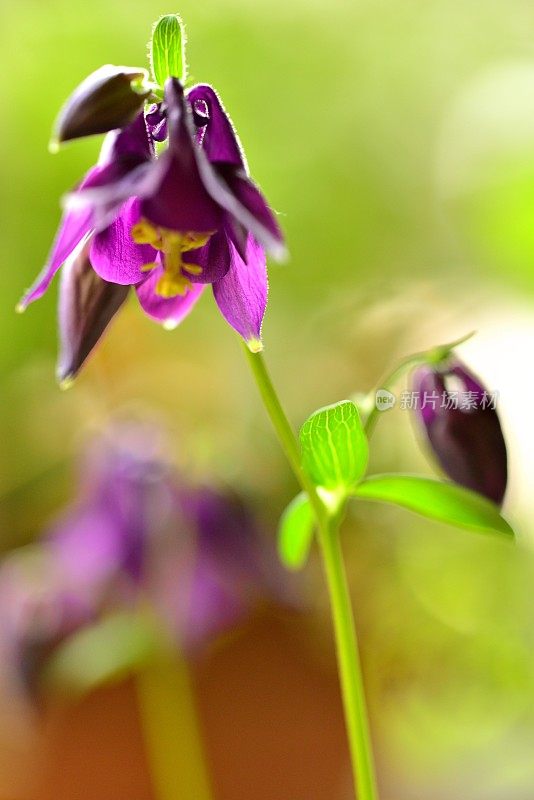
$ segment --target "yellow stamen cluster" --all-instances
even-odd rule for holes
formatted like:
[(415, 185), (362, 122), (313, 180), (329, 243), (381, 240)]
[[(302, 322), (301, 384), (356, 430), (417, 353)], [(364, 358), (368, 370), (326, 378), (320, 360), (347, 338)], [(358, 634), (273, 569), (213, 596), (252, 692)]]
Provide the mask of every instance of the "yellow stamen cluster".
[[(163, 253), (162, 264), (164, 271), (157, 283), (155, 291), (160, 296), (164, 298), (170, 298), (180, 295), (185, 295), (192, 287), (192, 283), (185, 273), (196, 276), (201, 274), (202, 270), (201, 266), (184, 262), (182, 258), (182, 253), (203, 247), (214, 232), (189, 232), (183, 233), (165, 228), (155, 226), (146, 219), (142, 219), (131, 228), (131, 235), (134, 242), (138, 244), (148, 244)], [(147, 272), (158, 267), (159, 263), (149, 263), (142, 267), (142, 272)]]

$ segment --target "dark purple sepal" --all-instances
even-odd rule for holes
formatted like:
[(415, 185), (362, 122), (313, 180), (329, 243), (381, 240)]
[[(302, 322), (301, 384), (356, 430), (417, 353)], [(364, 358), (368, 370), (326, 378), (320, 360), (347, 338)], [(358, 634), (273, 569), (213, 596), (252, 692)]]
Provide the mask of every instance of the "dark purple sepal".
[(59, 327), (60, 349), (57, 370), (58, 380), (64, 384), (75, 377), (98, 342), (108, 325), (127, 298), (129, 287), (104, 281), (93, 269), (89, 258), (90, 242), (86, 242), (83, 246), (73, 253), (63, 268), (59, 297)]
[[(486, 497), (501, 506), (507, 485), (507, 454), (505, 441), (497, 412), (491, 405), (489, 394), (479, 380), (461, 362), (456, 362), (441, 368), (424, 366), (415, 371), (412, 381), (413, 389), (417, 394), (417, 413), (433, 453), (443, 470), (453, 481)], [(453, 390), (458, 392), (459, 398), (469, 393), (475, 407), (468, 409), (461, 407), (461, 399), (457, 408), (446, 406)], [(452, 389), (447, 384), (452, 377), (456, 382)], [(427, 399), (435, 395), (439, 398), (430, 404)]]
[(193, 87), (188, 91), (187, 96), (192, 108), (195, 125), (199, 130), (202, 147), (210, 163), (223, 163), (233, 165), (234, 167), (246, 169), (246, 161), (242, 147), (234, 127), (217, 93), (210, 85), (200, 84)]
[(281, 231), (275, 216), (258, 188), (249, 177), (245, 156), (235, 129), (218, 95), (210, 85), (200, 84), (188, 91), (187, 98), (191, 106), (193, 119), (197, 129), (196, 140), (200, 146), (199, 165), (204, 184), (209, 193), (226, 212), (226, 227), (232, 241), (241, 257), (245, 259), (247, 234), (251, 233), (260, 244), (277, 259), (283, 260), (286, 254)]
[(145, 120), (144, 113), (140, 113), (128, 126), (119, 131), (109, 133), (103, 144), (98, 165), (84, 185), (64, 198), (64, 205), (67, 210), (90, 209), (93, 229), (98, 232), (103, 230), (112, 223), (125, 201), (131, 197), (155, 190), (158, 179), (151, 168), (154, 151)]
[(217, 203), (206, 188), (199, 170), (198, 157), (200, 150), (195, 146), (193, 124), (190, 110), (185, 103), (182, 84), (175, 78), (169, 78), (165, 85), (165, 97), (167, 109), (167, 123), (169, 142), (168, 148), (152, 166), (153, 184), (148, 187), (142, 185), (136, 193), (142, 198), (141, 213), (155, 225), (179, 231), (207, 232), (218, 228), (222, 220), (222, 212)]
[[(262, 195), (245, 173), (227, 165), (211, 165), (202, 149), (197, 150), (197, 160), (202, 180), (207, 191), (220, 207), (226, 212), (225, 218), (227, 222), (229, 214), (235, 225), (247, 230), (273, 257), (282, 260), (287, 256), (282, 235), (274, 217)], [(239, 231), (239, 227), (235, 227), (234, 232)]]
[(103, 133), (126, 126), (140, 111), (150, 91), (138, 92), (132, 87), (133, 82), (149, 78), (145, 69), (110, 65), (105, 65), (88, 76), (71, 95), (62, 108), (55, 126), (54, 139), (59, 143), (78, 138)]
[(153, 141), (162, 142), (166, 139), (168, 134), (167, 127), (167, 122), (165, 114), (164, 104), (160, 103), (161, 104), (155, 104), (148, 108), (145, 114), (145, 117), (148, 130)]

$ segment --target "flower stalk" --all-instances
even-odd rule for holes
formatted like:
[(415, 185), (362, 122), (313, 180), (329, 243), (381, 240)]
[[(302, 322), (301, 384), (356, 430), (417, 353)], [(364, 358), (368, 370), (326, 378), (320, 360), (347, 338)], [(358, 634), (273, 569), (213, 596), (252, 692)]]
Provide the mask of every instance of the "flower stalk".
[(187, 665), (183, 657), (162, 653), (158, 659), (140, 672), (137, 678), (137, 692), (147, 755), (153, 783), (158, 800), (175, 800), (179, 797), (193, 797), (197, 800), (211, 800), (211, 794), (200, 737)]
[(300, 485), (307, 494), (315, 516), (318, 530), (318, 539), (322, 555), (330, 600), (334, 628), (339, 674), (355, 788), (358, 800), (377, 800), (378, 796), (376, 785), (375, 771), (358, 645), (351, 602), (339, 539), (340, 514), (331, 514), (319, 496), (314, 484), (303, 469), (298, 445), (289, 422), (274, 388), (261, 353), (253, 353), (245, 347), (245, 354), (266, 409), (285, 454)]

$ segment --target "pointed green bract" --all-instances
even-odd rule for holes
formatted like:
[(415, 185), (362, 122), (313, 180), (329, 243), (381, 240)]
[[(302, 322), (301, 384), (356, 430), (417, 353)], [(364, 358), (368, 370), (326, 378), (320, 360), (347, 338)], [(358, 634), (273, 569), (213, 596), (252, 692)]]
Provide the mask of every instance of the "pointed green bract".
[(150, 60), (153, 77), (157, 84), (163, 86), (168, 77), (178, 77), (184, 84), (186, 79), (185, 44), (186, 39), (183, 24), (178, 15), (167, 15), (162, 17), (155, 23), (150, 44)]
[(481, 495), (452, 483), (443, 482), (423, 477), (407, 475), (377, 475), (368, 478), (358, 485), (353, 492), (354, 497), (385, 502), (409, 509), (426, 517), (480, 532), (496, 532), (512, 537), (514, 533), (508, 522), (501, 516), (499, 507)]
[(350, 401), (342, 401), (336, 404), (320, 409), (310, 416), (303, 426), (300, 433), (303, 467), (317, 486), (322, 486), (330, 490), (340, 490), (348, 492), (362, 477), (366, 468), (368, 457), (368, 445), (357, 407)]
[(306, 493), (300, 493), (290, 503), (281, 517), (278, 534), (278, 550), (281, 561), (289, 570), (296, 571), (302, 568), (307, 561), (313, 537), (314, 515)]

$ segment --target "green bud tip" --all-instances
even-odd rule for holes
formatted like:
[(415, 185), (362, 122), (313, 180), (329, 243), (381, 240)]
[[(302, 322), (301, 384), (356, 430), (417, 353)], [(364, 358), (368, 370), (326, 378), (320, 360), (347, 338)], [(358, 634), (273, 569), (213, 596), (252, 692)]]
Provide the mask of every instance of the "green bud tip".
[(153, 25), (151, 39), (149, 43), (149, 58), (152, 74), (156, 84), (162, 87), (168, 77), (176, 77), (185, 85), (187, 77), (187, 68), (185, 54), (186, 36), (185, 27), (179, 15), (175, 14), (161, 16)]
[(448, 344), (438, 346), (434, 348), (427, 353), (427, 363), (436, 365), (448, 359), (452, 351), (457, 347), (463, 344), (476, 335), (477, 331), (471, 331), (471, 332)]

